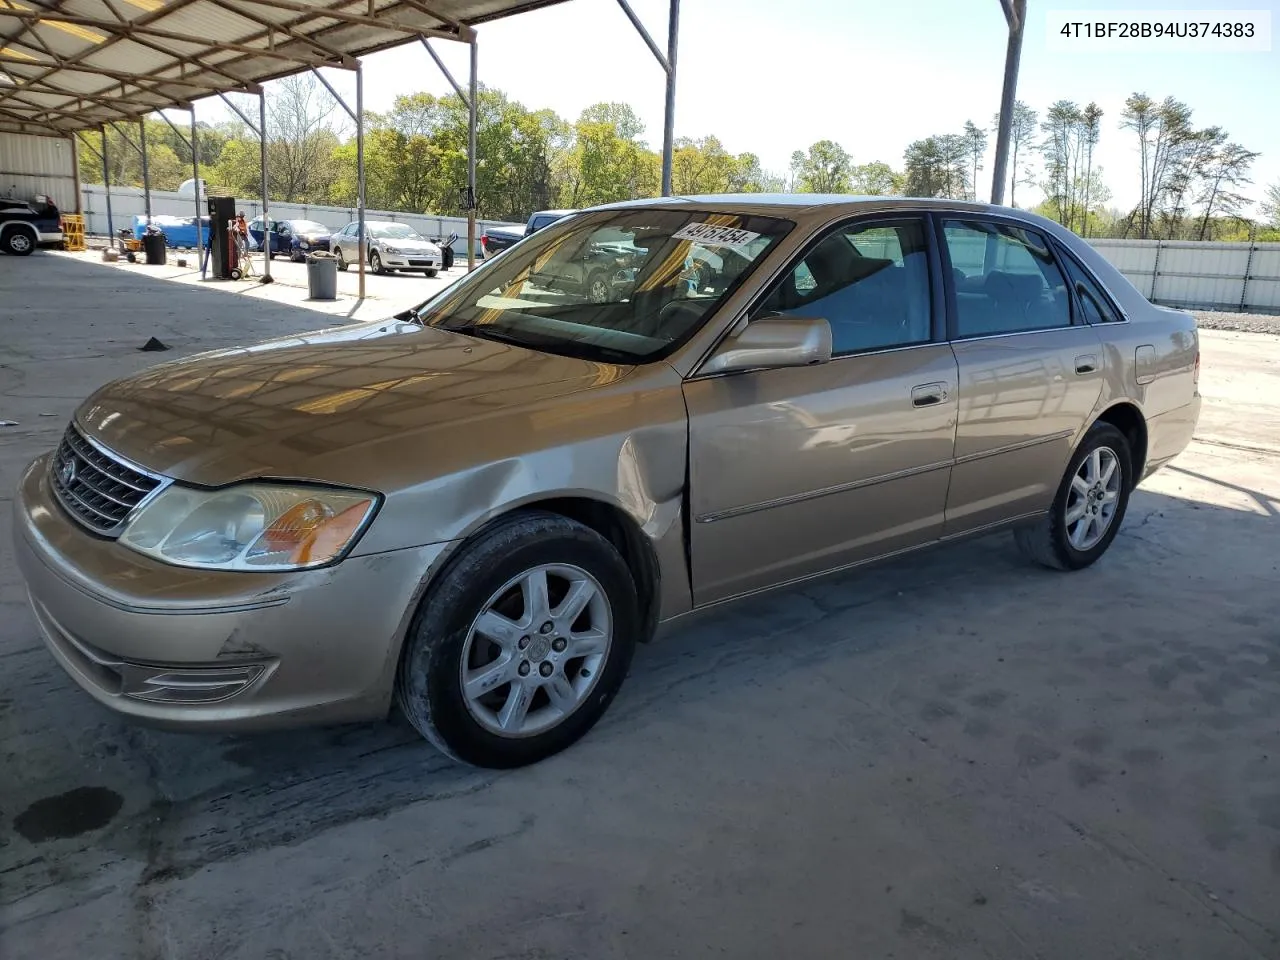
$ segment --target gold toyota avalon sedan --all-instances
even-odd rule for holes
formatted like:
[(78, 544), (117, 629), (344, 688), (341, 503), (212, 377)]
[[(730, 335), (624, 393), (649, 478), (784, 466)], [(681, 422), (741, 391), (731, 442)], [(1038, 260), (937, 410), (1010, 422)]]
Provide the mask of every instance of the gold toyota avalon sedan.
[(620, 688), (636, 646), (660, 624), (709, 606), (934, 544), (1006, 528), (1029, 559), (1065, 571), (1092, 565), (1116, 538), (1133, 487), (1187, 446), (1199, 415), (1197, 331), (1192, 316), (1152, 305), (1084, 241), (1048, 220), (1014, 209), (940, 200), (761, 195), (672, 198), (587, 210), (534, 234), (422, 305), (388, 320), (195, 356), (107, 384), (81, 405), (58, 447), (28, 467), (15, 500), (17, 552), (37, 621), (54, 658), (98, 702), (137, 719), (199, 731), (384, 718), (394, 701), (425, 738), (456, 759), (496, 768), (527, 764), (567, 747), (596, 723)]

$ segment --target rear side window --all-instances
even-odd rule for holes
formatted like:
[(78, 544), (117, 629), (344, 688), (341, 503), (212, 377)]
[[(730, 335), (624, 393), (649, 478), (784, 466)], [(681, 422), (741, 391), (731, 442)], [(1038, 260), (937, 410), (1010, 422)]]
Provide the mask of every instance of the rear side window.
[(931, 339), (931, 301), (927, 247), (923, 220), (907, 220), (851, 225), (826, 236), (800, 260), (766, 298), (759, 313), (782, 313), (826, 319), (831, 327), (834, 356), (924, 343)]
[(1077, 263), (1068, 254), (1060, 257), (1066, 268), (1084, 315), (1084, 319), (1090, 324), (1117, 322), (1121, 319), (1109, 298), (1102, 290), (1099, 284)]
[(959, 337), (987, 336), (1070, 326), (1071, 308), (1066, 282), (1044, 238), (1036, 232), (1004, 224), (970, 221), (949, 220), (944, 222), (944, 232), (955, 286), (957, 315), (957, 333)]

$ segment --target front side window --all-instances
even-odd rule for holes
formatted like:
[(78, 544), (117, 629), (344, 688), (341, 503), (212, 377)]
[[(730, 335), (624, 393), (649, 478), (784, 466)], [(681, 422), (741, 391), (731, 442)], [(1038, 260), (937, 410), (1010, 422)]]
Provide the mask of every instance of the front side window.
[(583, 214), (539, 232), (485, 265), (418, 309), (418, 317), (426, 324), (466, 334), (604, 362), (627, 364), (652, 362), (668, 355), (693, 335), (793, 224), (777, 218), (693, 210), (622, 209)]
[(1092, 324), (1118, 322), (1120, 316), (1095, 280), (1069, 256), (1062, 256), (1062, 260), (1065, 265), (1083, 312), (1085, 321)]
[(840, 355), (924, 343), (931, 339), (931, 302), (927, 246), (923, 220), (911, 219), (860, 225), (839, 229), (814, 246), (768, 295), (757, 314), (778, 313), (825, 318), (832, 329), (833, 354)]
[(957, 333), (959, 337), (987, 336), (1069, 326), (1071, 322), (1070, 298), (1065, 281), (1044, 238), (1033, 231), (998, 223), (949, 220), (944, 222), (944, 231), (955, 287), (957, 315)]

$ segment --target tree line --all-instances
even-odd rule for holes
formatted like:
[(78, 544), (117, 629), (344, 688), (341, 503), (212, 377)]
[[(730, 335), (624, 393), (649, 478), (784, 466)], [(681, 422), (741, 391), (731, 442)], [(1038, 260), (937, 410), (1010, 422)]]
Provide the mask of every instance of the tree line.
[[(1198, 127), (1186, 103), (1133, 93), (1112, 125), (1097, 104), (1058, 100), (1041, 113), (1018, 100), (1011, 123), (1008, 202), (1018, 206), (1019, 188), (1038, 187), (1043, 198), (1034, 209), (1085, 236), (1190, 239), (1280, 239), (1280, 183), (1266, 189), (1259, 224), (1244, 219), (1250, 168), (1257, 157), (1218, 126)], [(661, 157), (644, 140), (644, 127), (631, 107), (621, 103), (595, 103), (570, 122), (548, 109), (530, 110), (501, 91), (482, 87), (478, 101), (477, 203), (484, 219), (522, 221), (536, 208), (574, 208), (659, 194)], [(908, 144), (899, 167), (878, 159), (860, 163), (840, 144), (826, 138), (792, 154), (787, 171), (766, 171), (755, 153), (730, 153), (716, 136), (677, 139), (673, 156), (673, 190), (680, 194), (787, 191), (973, 199), (984, 192), (982, 175), (999, 116), (986, 127), (969, 120), (956, 132), (931, 135)], [(420, 92), (397, 97), (389, 111), (365, 116), (366, 203), (370, 208), (457, 216), (465, 210), (467, 111), (458, 98)], [(355, 133), (329, 93), (310, 76), (300, 75), (273, 83), (267, 102), (268, 192), (273, 201), (355, 206), (357, 185)], [(256, 196), (261, 190), (258, 138), (243, 122), (201, 124), (198, 139), (202, 176), (215, 188), (237, 196)], [(189, 145), (158, 118), (146, 122), (150, 181), (154, 189), (172, 190), (191, 174)], [(1095, 152), (1104, 135), (1136, 138), (1138, 165), (1126, 175), (1139, 185), (1139, 200), (1130, 210), (1116, 209)], [(112, 184), (142, 185), (141, 156), (116, 130), (108, 129), (108, 154)], [(102, 182), (102, 163), (92, 150), (80, 149), (81, 180)], [(98, 150), (97, 134), (85, 142)]]

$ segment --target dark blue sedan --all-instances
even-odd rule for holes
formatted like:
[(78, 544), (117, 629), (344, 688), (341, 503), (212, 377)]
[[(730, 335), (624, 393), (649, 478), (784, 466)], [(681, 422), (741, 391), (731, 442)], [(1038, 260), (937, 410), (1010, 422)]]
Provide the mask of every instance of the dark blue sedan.
[[(294, 261), (303, 261), (308, 253), (318, 250), (328, 250), (331, 230), (323, 224), (308, 220), (269, 221), (270, 237), (270, 255), (284, 254)], [(264, 240), (264, 221), (259, 216), (249, 223), (249, 231), (258, 249), (262, 249)]]

